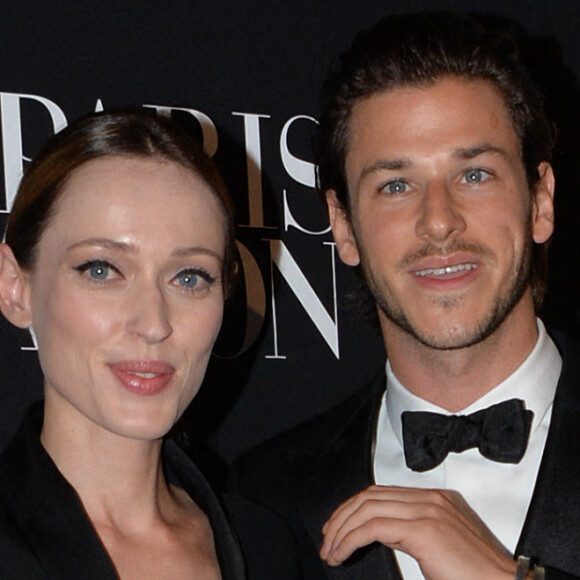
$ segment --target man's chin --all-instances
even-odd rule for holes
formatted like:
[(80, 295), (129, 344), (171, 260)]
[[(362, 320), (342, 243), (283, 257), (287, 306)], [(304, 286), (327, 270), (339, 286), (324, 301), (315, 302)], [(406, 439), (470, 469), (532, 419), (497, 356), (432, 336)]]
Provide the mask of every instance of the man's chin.
[(497, 325), (493, 319), (485, 320), (475, 324), (472, 316), (468, 322), (448, 316), (444, 316), (434, 324), (416, 321), (410, 321), (404, 317), (386, 313), (388, 324), (392, 324), (423, 346), (436, 350), (457, 350), (473, 346), (484, 340), (496, 330)]
[(419, 335), (417, 332), (414, 337), (423, 345), (435, 350), (447, 351), (448, 350), (458, 350), (471, 347), (487, 338), (476, 332), (471, 332), (465, 329), (459, 329), (451, 331), (447, 328), (445, 333), (435, 333)]

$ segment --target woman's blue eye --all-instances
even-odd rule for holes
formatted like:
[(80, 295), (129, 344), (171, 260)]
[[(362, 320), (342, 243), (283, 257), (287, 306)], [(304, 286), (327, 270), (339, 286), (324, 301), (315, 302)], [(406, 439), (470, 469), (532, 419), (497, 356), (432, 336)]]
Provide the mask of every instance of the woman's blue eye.
[(98, 280), (104, 280), (108, 278), (110, 267), (107, 265), (92, 265), (88, 270), (91, 277)]
[(212, 284), (215, 280), (215, 278), (203, 270), (197, 269), (186, 269), (177, 274), (174, 279), (181, 288), (193, 290), (198, 290), (206, 288)]
[(99, 260), (91, 260), (93, 261), (88, 261), (75, 268), (76, 270), (85, 275), (92, 280), (99, 281), (105, 281), (109, 279), (114, 272), (119, 273), (112, 265), (105, 261)]
[(180, 285), (185, 288), (194, 288), (198, 284), (199, 280), (199, 275), (192, 271), (183, 271), (177, 275), (177, 279)]

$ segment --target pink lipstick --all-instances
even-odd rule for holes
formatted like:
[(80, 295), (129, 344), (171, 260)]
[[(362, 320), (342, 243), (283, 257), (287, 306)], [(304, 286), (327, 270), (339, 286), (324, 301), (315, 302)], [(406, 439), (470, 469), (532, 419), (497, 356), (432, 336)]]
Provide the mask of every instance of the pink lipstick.
[(169, 384), (174, 374), (175, 370), (173, 366), (163, 361), (127, 360), (114, 363), (108, 365), (123, 387), (134, 394), (148, 396), (157, 394), (165, 389)]

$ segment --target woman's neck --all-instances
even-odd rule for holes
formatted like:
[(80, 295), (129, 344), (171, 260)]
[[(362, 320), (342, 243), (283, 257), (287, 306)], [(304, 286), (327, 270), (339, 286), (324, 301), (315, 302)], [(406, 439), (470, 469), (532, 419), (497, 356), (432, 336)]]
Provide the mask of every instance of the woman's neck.
[(89, 421), (74, 407), (55, 399), (59, 396), (47, 393), (44, 422), (41, 434), (41, 442), (59, 470), (79, 495), (92, 523), (128, 528), (146, 525), (164, 519), (164, 513), (175, 500), (172, 493), (163, 476), (161, 461), (162, 440), (137, 440), (115, 434)]

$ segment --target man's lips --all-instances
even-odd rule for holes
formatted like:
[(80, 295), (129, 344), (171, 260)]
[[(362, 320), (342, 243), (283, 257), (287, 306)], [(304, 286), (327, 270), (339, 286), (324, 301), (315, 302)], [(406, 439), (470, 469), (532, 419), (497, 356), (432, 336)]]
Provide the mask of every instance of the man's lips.
[(154, 395), (165, 389), (169, 384), (175, 372), (175, 368), (164, 361), (156, 360), (152, 361), (140, 360), (126, 360), (113, 363), (109, 363), (109, 367), (125, 389), (133, 393), (140, 395)]
[(413, 274), (420, 277), (431, 277), (445, 279), (453, 279), (461, 276), (478, 267), (476, 263), (467, 263), (463, 264), (459, 264), (452, 266), (447, 266), (435, 268), (427, 268), (420, 270), (414, 270)]
[(459, 281), (467, 281), (472, 279), (476, 276), (482, 265), (481, 259), (469, 252), (459, 252), (446, 256), (432, 256), (424, 257), (414, 262), (410, 267), (408, 271), (421, 282), (428, 283)]

